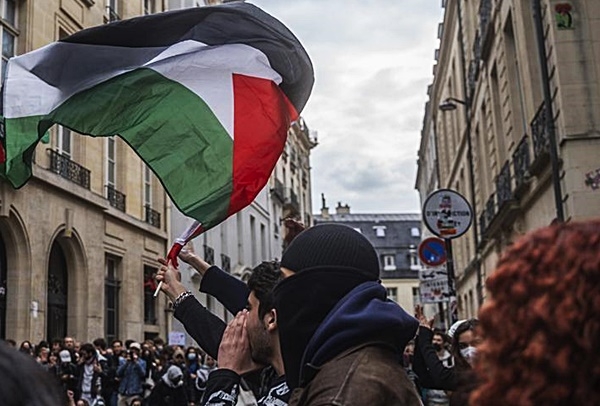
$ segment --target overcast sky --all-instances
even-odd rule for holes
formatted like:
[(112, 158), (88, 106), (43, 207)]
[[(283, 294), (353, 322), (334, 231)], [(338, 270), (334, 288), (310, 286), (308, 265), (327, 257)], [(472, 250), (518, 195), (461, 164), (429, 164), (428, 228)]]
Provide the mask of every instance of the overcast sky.
[(420, 212), (418, 193), (414, 190), (417, 155), (426, 99), (427, 86), (431, 83), (435, 50), (438, 46), (437, 27), (442, 18), (441, 0), (247, 0), (280, 20), (298, 37), (310, 56), (315, 70), (315, 84), (310, 98), (302, 114), (309, 128), (318, 132), (318, 146), (311, 151), (313, 212), (319, 212), (321, 205), (320, 193), (324, 194), (331, 212), (339, 202), (350, 205), (352, 213)]

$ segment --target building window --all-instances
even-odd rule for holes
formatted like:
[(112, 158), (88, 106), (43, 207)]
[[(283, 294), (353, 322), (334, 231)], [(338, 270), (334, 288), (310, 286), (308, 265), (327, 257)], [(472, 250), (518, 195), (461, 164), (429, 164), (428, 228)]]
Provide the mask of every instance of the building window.
[(263, 223), (260, 226), (260, 231), (261, 251), (261, 261), (263, 261), (267, 259), (267, 242), (266, 227)]
[(198, 0), (168, 0), (168, 9), (170, 10), (174, 10), (188, 8), (199, 6), (199, 4)]
[(395, 288), (386, 288), (386, 294), (388, 299), (392, 301), (397, 302), (398, 301), (397, 288), (393, 287)]
[(106, 0), (106, 11), (105, 22), (112, 22), (120, 20), (119, 11), (119, 0)]
[(155, 4), (155, 0), (144, 0), (144, 11), (143, 9), (144, 15), (148, 15), (153, 13), (156, 11)]
[(412, 227), (411, 230), (411, 237), (420, 237), (420, 229), (417, 227)]
[(1, 75), (2, 81), (3, 83), (6, 73), (6, 67), (9, 59), (15, 55), (17, 32), (16, 30), (17, 26), (17, 9), (16, 0), (2, 0), (2, 15), (3, 19), (0, 27), (1, 27), (2, 52)]
[(394, 271), (396, 270), (395, 257), (394, 255), (384, 255), (383, 258), (384, 267), (384, 271)]
[(386, 226), (374, 226), (373, 228), (377, 237), (380, 238), (381, 238), (385, 237), (385, 234)]
[(417, 251), (411, 244), (411, 248), (409, 250), (408, 258), (411, 270), (416, 270), (416, 271), (420, 270), (420, 268)]
[(143, 178), (144, 186), (144, 206), (148, 207), (152, 207), (152, 173), (150, 169), (147, 165), (144, 164), (144, 180)]
[(212, 265), (215, 264), (214, 253), (214, 249), (208, 245), (205, 244), (203, 247), (204, 249), (204, 259), (207, 263)]
[(256, 225), (256, 221), (255, 217), (251, 215), (250, 218), (250, 227), (251, 249), (251, 263), (256, 265), (257, 261), (257, 255), (258, 257), (257, 248), (257, 238)]
[(416, 306), (421, 304), (420, 295), (420, 291), (418, 287), (414, 287), (412, 288), (413, 302), (413, 308), (417, 307)]
[(106, 183), (109, 188), (116, 189), (116, 168), (117, 164), (116, 151), (116, 140), (114, 136), (106, 137)]
[(157, 287), (155, 279), (157, 269), (153, 267), (145, 265), (143, 271), (144, 285), (143, 283), (144, 291), (144, 324), (156, 324), (156, 303), (154, 299), (154, 293)]
[(71, 130), (58, 124), (57, 129), (57, 152), (61, 155), (70, 159), (72, 155), (72, 150), (71, 145), (72, 137)]
[(104, 335), (107, 341), (110, 342), (119, 337), (119, 299), (120, 281), (118, 275), (118, 268), (119, 262), (118, 258), (111, 256), (106, 256), (105, 261), (105, 266), (106, 270), (105, 277), (105, 331)]

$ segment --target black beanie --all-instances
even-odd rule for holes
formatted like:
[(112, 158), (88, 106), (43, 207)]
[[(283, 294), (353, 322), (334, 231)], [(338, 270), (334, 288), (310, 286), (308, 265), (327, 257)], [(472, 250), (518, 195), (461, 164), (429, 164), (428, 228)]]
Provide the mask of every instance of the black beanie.
[(372, 280), (378, 280), (380, 267), (378, 257), (372, 244), (360, 233), (348, 226), (337, 224), (320, 224), (307, 229), (299, 234), (290, 244), (284, 252), (281, 261), (280, 265), (296, 273), (317, 267), (338, 268), (352, 268), (366, 275)]

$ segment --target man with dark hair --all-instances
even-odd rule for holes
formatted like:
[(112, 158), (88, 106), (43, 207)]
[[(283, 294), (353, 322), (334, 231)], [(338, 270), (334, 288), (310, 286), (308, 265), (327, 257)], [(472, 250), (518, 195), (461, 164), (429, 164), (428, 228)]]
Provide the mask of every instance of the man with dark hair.
[(420, 399), (400, 363), (405, 346), (414, 336), (419, 323), (398, 305), (387, 299), (385, 288), (379, 282), (380, 263), (374, 247), (362, 234), (349, 227), (337, 224), (321, 224), (303, 231), (289, 245), (282, 255), (281, 269), (286, 279), (279, 283), (274, 291), (274, 301), (277, 314), (281, 349), (288, 385), (293, 391), (289, 404), (294, 405), (354, 404), (359, 405), (421, 405)]
[(161, 259), (162, 266), (157, 275), (157, 280), (163, 282), (162, 289), (174, 303), (174, 316), (181, 321), (188, 332), (204, 350), (209, 355), (214, 358), (218, 355), (219, 369), (210, 374), (204, 397), (205, 404), (211, 404), (211, 399), (221, 405), (235, 405), (242, 385), (241, 376), (251, 371), (263, 369), (265, 365), (273, 366), (263, 371), (263, 378), (269, 383), (256, 392), (260, 405), (265, 405), (273, 399), (278, 399), (279, 404), (286, 404), (289, 397), (278, 342), (277, 319), (272, 303), (272, 290), (281, 277), (278, 265), (272, 262), (263, 262), (254, 269), (247, 286), (239, 280), (224, 272), (215, 266), (211, 266), (193, 254), (183, 251), (179, 258), (191, 265), (203, 275), (201, 291), (211, 293), (219, 300), (234, 314), (240, 313), (228, 328), (230, 332), (235, 331), (236, 335), (224, 335), (226, 324), (201, 305), (195, 298), (178, 280), (178, 272)]
[(85, 343), (80, 347), (79, 354), (79, 359), (77, 371), (77, 383), (75, 397), (77, 400), (82, 399), (88, 402), (88, 404), (92, 404), (97, 397), (102, 396), (102, 384), (105, 379), (107, 370), (107, 364), (105, 358), (100, 359), (96, 349), (91, 343)]
[(111, 343), (112, 354), (107, 359), (107, 365), (106, 378), (103, 387), (105, 402), (111, 406), (117, 406), (119, 381), (116, 373), (124, 354), (123, 343), (120, 339), (114, 339)]

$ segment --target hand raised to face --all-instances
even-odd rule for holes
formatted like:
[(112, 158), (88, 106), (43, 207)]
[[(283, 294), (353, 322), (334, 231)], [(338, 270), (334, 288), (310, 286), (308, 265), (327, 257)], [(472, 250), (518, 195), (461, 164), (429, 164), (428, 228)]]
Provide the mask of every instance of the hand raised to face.
[(225, 330), (219, 347), (218, 358), (218, 363), (220, 368), (230, 369), (240, 375), (256, 370), (263, 367), (252, 359), (251, 354), (250, 342), (248, 337), (247, 328), (247, 320), (248, 310), (243, 310), (237, 314), (235, 318), (230, 322)]

